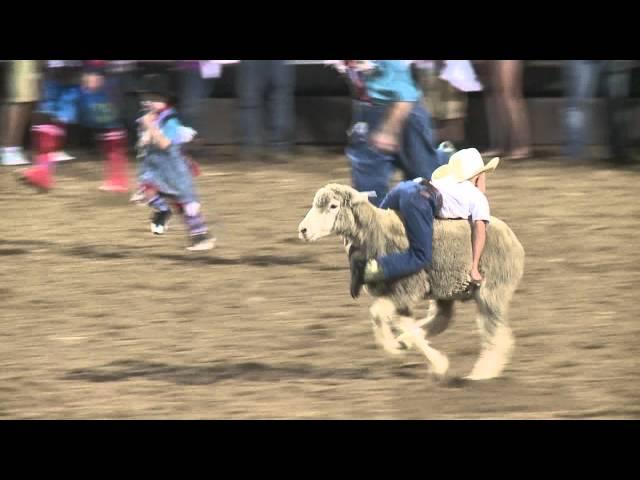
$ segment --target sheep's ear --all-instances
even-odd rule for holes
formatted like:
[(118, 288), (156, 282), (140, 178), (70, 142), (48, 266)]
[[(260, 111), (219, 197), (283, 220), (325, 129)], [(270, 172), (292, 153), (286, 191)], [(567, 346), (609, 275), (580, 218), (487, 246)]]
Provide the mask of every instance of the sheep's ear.
[(369, 201), (369, 198), (377, 196), (374, 190), (369, 192), (357, 192), (353, 195), (352, 200), (352, 204), (356, 204)]

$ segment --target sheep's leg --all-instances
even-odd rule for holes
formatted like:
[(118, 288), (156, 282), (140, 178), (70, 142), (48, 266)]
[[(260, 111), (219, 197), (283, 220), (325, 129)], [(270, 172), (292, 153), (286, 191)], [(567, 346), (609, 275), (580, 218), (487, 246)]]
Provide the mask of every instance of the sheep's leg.
[[(453, 307), (454, 301), (448, 300), (430, 300), (429, 309), (426, 317), (423, 318), (416, 321), (416, 326), (421, 328), (426, 327), (426, 334), (429, 338), (435, 336), (444, 331), (450, 325), (453, 315)], [(412, 346), (410, 342), (410, 334), (404, 333), (395, 338), (397, 340), (405, 343), (409, 346)]]
[(454, 311), (454, 301), (450, 300), (429, 300), (429, 309), (426, 317), (418, 320), (417, 322), (419, 326), (426, 326), (428, 337), (433, 337), (443, 332), (450, 326)]
[(403, 336), (408, 336), (412, 344), (424, 354), (430, 365), (431, 372), (439, 378), (444, 377), (448, 371), (449, 363), (447, 356), (430, 346), (429, 342), (425, 339), (425, 332), (411, 317), (399, 317), (398, 324), (403, 332)]
[(370, 311), (374, 334), (376, 341), (385, 351), (393, 355), (403, 354), (407, 353), (406, 345), (396, 339), (394, 334), (391, 328), (391, 324), (396, 313), (396, 308), (392, 301), (387, 298), (377, 298), (370, 308)]
[(510, 359), (515, 343), (513, 335), (506, 318), (507, 304), (510, 298), (509, 294), (497, 296), (497, 292), (482, 291), (476, 296), (479, 310), (476, 319), (477, 324), (481, 337), (481, 352), (471, 372), (466, 378), (470, 380), (486, 380), (500, 376)]

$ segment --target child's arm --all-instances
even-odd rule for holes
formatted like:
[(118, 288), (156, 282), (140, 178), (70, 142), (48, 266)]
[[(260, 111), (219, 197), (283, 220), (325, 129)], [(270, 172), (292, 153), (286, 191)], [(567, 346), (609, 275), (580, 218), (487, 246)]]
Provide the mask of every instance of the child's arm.
[(470, 275), (473, 282), (478, 283), (483, 280), (482, 276), (479, 271), (479, 264), (486, 242), (486, 234), (487, 226), (490, 221), (490, 209), (488, 201), (485, 195), (476, 191), (476, 195), (472, 202), (471, 214), (472, 226), (472, 266)]
[(414, 107), (414, 102), (399, 101), (394, 103), (389, 107), (387, 117), (382, 127), (377, 131), (372, 134), (371, 141), (376, 147), (384, 151), (390, 151), (394, 152), (398, 150), (402, 131), (409, 116)]
[(482, 276), (479, 271), (479, 262), (485, 246), (486, 238), (486, 224), (484, 220), (478, 220), (473, 222), (472, 235), (472, 266), (470, 274), (471, 277), (474, 282), (478, 282), (482, 281)]
[(172, 143), (162, 132), (155, 124), (156, 115), (152, 113), (149, 113), (143, 117), (143, 124), (150, 139), (150, 141), (159, 147), (164, 150), (168, 148)]

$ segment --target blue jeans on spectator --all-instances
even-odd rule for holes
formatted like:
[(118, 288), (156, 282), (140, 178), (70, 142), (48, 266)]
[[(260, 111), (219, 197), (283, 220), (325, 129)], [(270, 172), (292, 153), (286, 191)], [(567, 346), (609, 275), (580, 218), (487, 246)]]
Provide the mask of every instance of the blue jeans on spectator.
[(433, 224), (437, 208), (435, 198), (429, 194), (426, 188), (418, 183), (411, 181), (406, 181), (399, 184), (389, 192), (380, 205), (380, 207), (385, 209), (389, 208), (398, 211), (404, 221), (406, 231), (410, 246), (408, 251), (388, 255), (377, 259), (382, 269), (385, 280), (393, 279), (409, 275), (431, 266), (432, 258)]
[(177, 84), (178, 82), (178, 111), (185, 125), (195, 129), (197, 132), (202, 133), (204, 126), (203, 109), (205, 102), (212, 90), (212, 82), (208, 79), (202, 78), (199, 68), (184, 68), (178, 71)]
[(596, 95), (600, 78), (604, 75), (607, 99), (607, 114), (609, 137), (609, 143), (613, 157), (624, 157), (629, 143), (628, 134), (629, 113), (627, 108), (626, 101), (630, 93), (630, 84), (631, 70), (625, 61), (607, 60), (573, 60), (566, 63), (568, 105), (566, 114), (567, 136), (567, 153), (574, 158), (579, 157), (583, 154), (588, 139), (591, 133), (591, 124), (587, 111), (587, 103)]
[(268, 96), (269, 125), (269, 145), (275, 149), (286, 150), (291, 146), (292, 142), (295, 108), (294, 101), (295, 79), (295, 70), (293, 65), (286, 64), (284, 60), (242, 60), (238, 67), (237, 92), (240, 118), (241, 140), (243, 145), (249, 147), (258, 147), (262, 145), (262, 130), (264, 114), (265, 97)]
[(437, 149), (430, 115), (421, 103), (417, 101), (404, 126), (399, 153), (395, 154), (380, 151), (370, 143), (369, 138), (372, 132), (376, 131), (384, 119), (388, 106), (381, 104), (371, 104), (356, 102), (353, 109), (354, 118), (346, 153), (352, 163), (352, 184), (358, 191), (375, 191), (378, 198), (371, 198), (372, 203), (377, 205), (387, 193), (395, 168), (400, 168), (407, 178), (423, 177), (429, 179), (436, 168), (448, 162), (449, 154)]

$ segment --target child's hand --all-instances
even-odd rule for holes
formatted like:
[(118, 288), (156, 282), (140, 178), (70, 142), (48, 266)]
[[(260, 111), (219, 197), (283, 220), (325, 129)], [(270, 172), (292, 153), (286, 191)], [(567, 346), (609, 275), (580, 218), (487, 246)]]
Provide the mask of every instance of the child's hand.
[(384, 152), (396, 152), (399, 148), (399, 141), (396, 135), (382, 130), (375, 132), (371, 135), (371, 141), (375, 147)]
[(180, 143), (188, 143), (192, 141), (197, 134), (197, 132), (193, 129), (189, 127), (185, 127), (183, 126), (179, 128), (178, 133), (178, 138)]
[(483, 277), (482, 276), (477, 268), (472, 268), (470, 275), (472, 282), (476, 283), (478, 285), (483, 281)]
[(141, 147), (143, 147), (150, 144), (151, 142), (151, 137), (149, 131), (144, 131), (146, 132), (143, 132), (139, 139), (138, 144)]
[(152, 127), (155, 121), (156, 121), (157, 115), (153, 112), (149, 112), (142, 117), (142, 123), (144, 127), (148, 129), (148, 128)]

